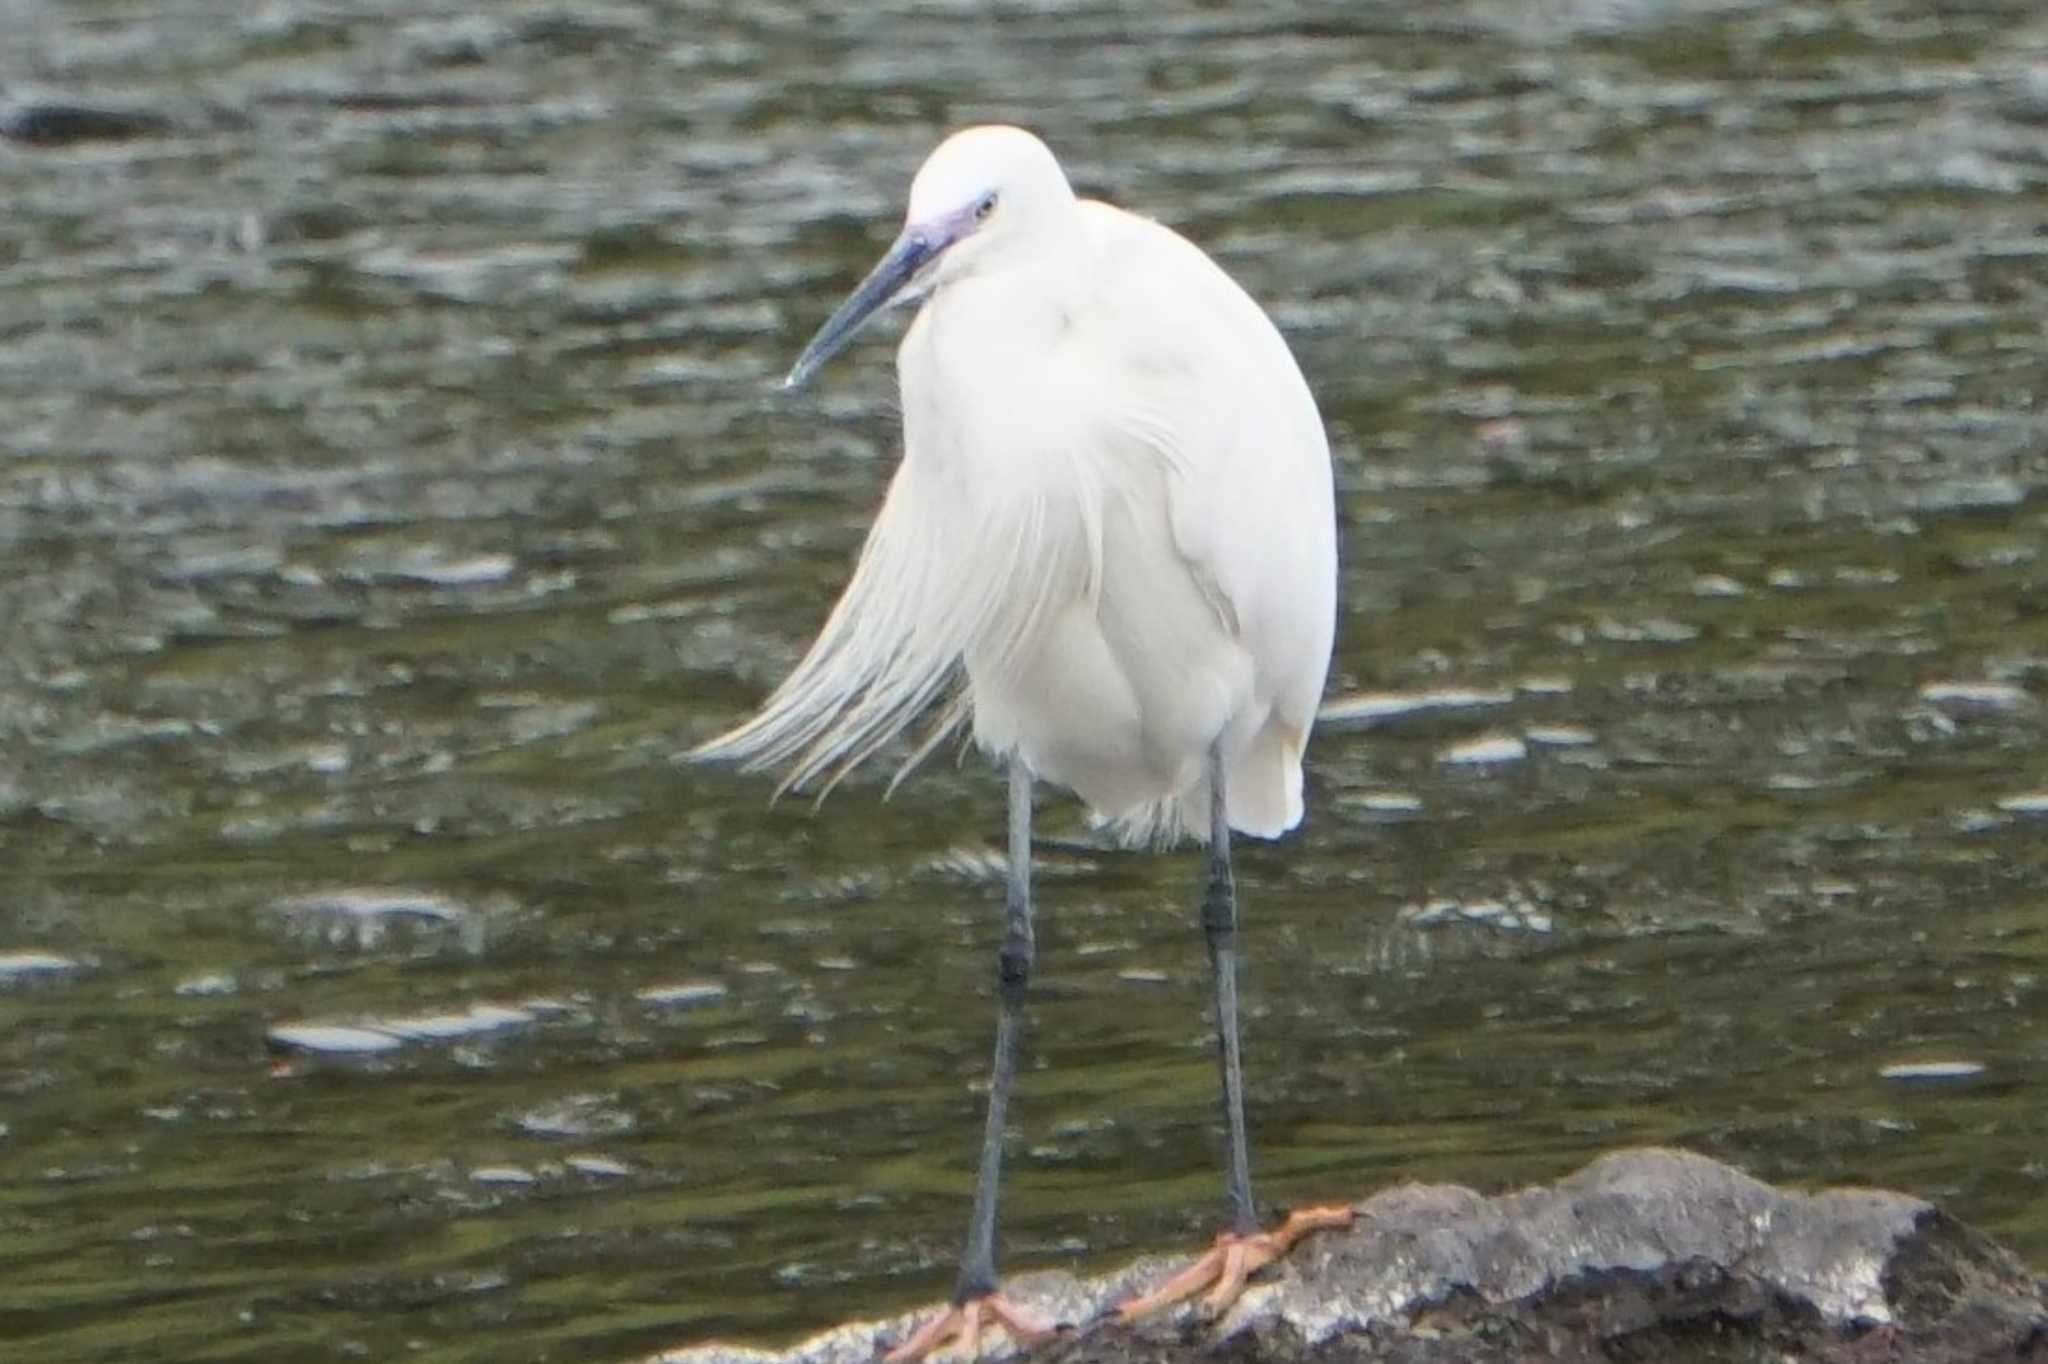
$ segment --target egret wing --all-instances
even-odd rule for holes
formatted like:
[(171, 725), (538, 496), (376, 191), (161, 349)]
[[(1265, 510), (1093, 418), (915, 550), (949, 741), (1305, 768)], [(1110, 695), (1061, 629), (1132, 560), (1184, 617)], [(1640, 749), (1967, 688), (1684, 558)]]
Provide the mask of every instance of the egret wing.
[(1166, 465), (1173, 540), (1192, 572), (1217, 599), (1219, 611), (1253, 656), (1255, 698), (1305, 741), (1327, 673), (1334, 623), (1336, 560), (1331, 466), (1322, 423), (1306, 382), (1277, 328), (1252, 299), (1196, 246), (1161, 225), (1103, 205), (1089, 205), (1100, 228), (1102, 280), (1109, 296), (1104, 313), (1119, 318), (1109, 419), (1124, 436)]

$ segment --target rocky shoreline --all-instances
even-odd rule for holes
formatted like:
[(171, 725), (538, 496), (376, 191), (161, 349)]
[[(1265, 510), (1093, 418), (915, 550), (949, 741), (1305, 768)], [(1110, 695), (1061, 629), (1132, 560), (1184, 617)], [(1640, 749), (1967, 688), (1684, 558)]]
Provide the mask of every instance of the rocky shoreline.
[[(1250, 1364), (1314, 1361), (1487, 1364), (1527, 1361), (1910, 1361), (2048, 1360), (2048, 1285), (2017, 1257), (1928, 1202), (1884, 1190), (1834, 1189), (1810, 1194), (1773, 1187), (1710, 1158), (1668, 1149), (1613, 1152), (1552, 1185), (1489, 1197), (1452, 1185), (1404, 1185), (1361, 1201), (1353, 1229), (1317, 1237), (1250, 1290), (1221, 1321), (1208, 1322), (1191, 1306), (1133, 1328), (1100, 1321), (1102, 1311), (1137, 1283), (1154, 1281), (1176, 1263), (1155, 1257), (1089, 1281), (1056, 1271), (1017, 1275), (1006, 1286), (1012, 1297), (1076, 1329), (1029, 1352), (1030, 1359), (1070, 1364), (1149, 1364), (1218, 1359)], [(669, 1351), (658, 1364), (849, 1364), (874, 1358), (931, 1308), (893, 1320), (846, 1324), (781, 1353), (716, 1345)], [(988, 1358), (1015, 1353), (999, 1336), (983, 1347)]]

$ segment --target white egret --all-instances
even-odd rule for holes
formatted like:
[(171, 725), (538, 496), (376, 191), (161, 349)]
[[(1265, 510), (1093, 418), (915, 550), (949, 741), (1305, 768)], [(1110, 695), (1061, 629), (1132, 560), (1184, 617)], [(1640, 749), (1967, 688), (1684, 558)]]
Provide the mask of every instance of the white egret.
[(752, 720), (696, 749), (696, 756), (786, 769), (785, 786), (834, 781), (936, 706), (939, 719), (903, 771), (962, 723), (1009, 774), (1009, 876), (997, 970), (998, 1022), (978, 1180), (953, 1304), (890, 1356), (915, 1359), (955, 1339), (970, 1356), (985, 1324), (1026, 1340), (1047, 1328), (997, 1294), (994, 1242), (1003, 1135), (1034, 948), (1029, 872), (1033, 783), (1070, 787), (1128, 843), (1208, 842), (1201, 916), (1211, 962), (1223, 1097), (1227, 1223), (1211, 1252), (1159, 1290), (1121, 1305), (1128, 1317), (1207, 1288), (1211, 1311), (1227, 1306), (1249, 1274), (1315, 1228), (1349, 1221), (1348, 1209), (1305, 1210), (1271, 1233), (1259, 1231), (1250, 1188), (1238, 1040), (1231, 830), (1271, 839), (1302, 818), (1302, 762), (1333, 645), (1336, 558), (1331, 465), (1317, 405), (1279, 331), (1250, 297), (1196, 246), (1161, 224), (1075, 195), (1051, 152), (1030, 132), (977, 126), (943, 141), (914, 178), (903, 233), (798, 357), (785, 386), (799, 386), (887, 304), (923, 301), (897, 352), (906, 449), (850, 582), (808, 653)]

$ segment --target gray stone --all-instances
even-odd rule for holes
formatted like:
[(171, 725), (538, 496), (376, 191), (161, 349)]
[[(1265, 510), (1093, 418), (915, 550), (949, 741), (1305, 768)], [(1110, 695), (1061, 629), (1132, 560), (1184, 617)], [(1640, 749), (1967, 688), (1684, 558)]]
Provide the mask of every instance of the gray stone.
[[(1773, 1188), (1715, 1160), (1679, 1151), (1648, 1149), (1611, 1153), (1557, 1184), (1489, 1198), (1460, 1187), (1409, 1185), (1384, 1191), (1361, 1203), (1354, 1228), (1309, 1239), (1215, 1323), (1190, 1305), (1133, 1328), (1104, 1321), (1104, 1308), (1186, 1262), (1148, 1259), (1093, 1281), (1054, 1271), (1015, 1275), (1005, 1285), (1012, 1298), (1077, 1329), (1028, 1353), (1048, 1364), (1152, 1364), (1220, 1358), (1247, 1364), (1318, 1360), (1350, 1364), (1520, 1364), (1524, 1361), (1901, 1361), (2048, 1360), (2048, 1290), (2017, 1258), (1925, 1201), (1877, 1190), (1843, 1189), (1807, 1194)], [(668, 1352), (660, 1364), (853, 1364), (870, 1360), (933, 1309), (929, 1306), (890, 1321), (845, 1324), (781, 1354), (716, 1345)], [(998, 1334), (983, 1347), (986, 1359), (1013, 1353)]]

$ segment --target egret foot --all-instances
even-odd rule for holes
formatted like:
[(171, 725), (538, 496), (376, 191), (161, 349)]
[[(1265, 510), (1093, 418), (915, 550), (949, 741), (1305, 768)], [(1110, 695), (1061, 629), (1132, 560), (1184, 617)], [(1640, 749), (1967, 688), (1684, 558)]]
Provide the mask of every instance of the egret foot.
[(1288, 1254), (1297, 1242), (1316, 1231), (1349, 1227), (1355, 1215), (1349, 1206), (1325, 1206), (1291, 1211), (1280, 1228), (1248, 1235), (1224, 1231), (1219, 1233), (1212, 1248), (1195, 1262), (1148, 1293), (1129, 1298), (1115, 1308), (1120, 1319), (1128, 1324), (1208, 1288), (1202, 1303), (1209, 1318), (1220, 1317), (1242, 1293), (1251, 1275)]
[(981, 1331), (988, 1325), (1000, 1326), (1016, 1345), (1028, 1345), (1055, 1335), (1058, 1329), (1000, 1295), (990, 1294), (952, 1305), (922, 1326), (882, 1357), (889, 1364), (897, 1364), (924, 1359), (951, 1342), (958, 1342), (958, 1358), (972, 1362), (979, 1357)]

